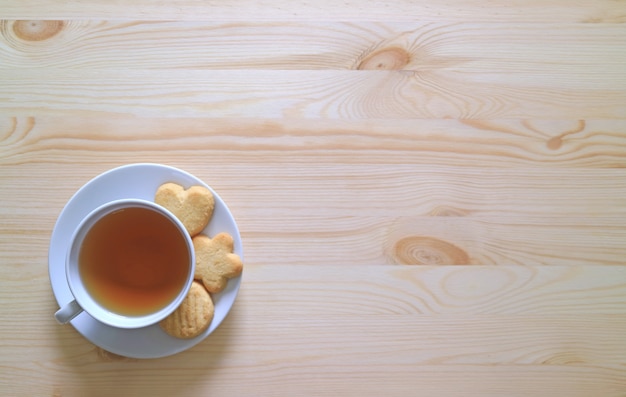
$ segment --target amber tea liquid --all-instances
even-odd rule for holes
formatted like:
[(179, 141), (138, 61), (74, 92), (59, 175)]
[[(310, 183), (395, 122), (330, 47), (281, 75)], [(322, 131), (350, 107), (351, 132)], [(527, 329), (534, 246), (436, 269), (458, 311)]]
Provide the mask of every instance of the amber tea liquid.
[(79, 254), (79, 272), (86, 289), (95, 301), (108, 310), (122, 315), (139, 316), (155, 312), (163, 308), (176, 298), (186, 283), (190, 268), (190, 258), (185, 239), (176, 225), (162, 215), (150, 209), (138, 207), (129, 207), (109, 213), (96, 222), (85, 236)]

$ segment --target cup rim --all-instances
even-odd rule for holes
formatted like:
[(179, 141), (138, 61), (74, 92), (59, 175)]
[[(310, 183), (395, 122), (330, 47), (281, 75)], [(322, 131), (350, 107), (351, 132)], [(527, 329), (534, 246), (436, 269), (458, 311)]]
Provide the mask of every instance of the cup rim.
[[(195, 254), (191, 237), (180, 220), (175, 215), (165, 208), (149, 200), (133, 198), (127, 198), (110, 201), (101, 205), (94, 209), (82, 219), (73, 233), (67, 249), (65, 268), (67, 282), (73, 297), (83, 310), (97, 321), (118, 328), (140, 328), (152, 325), (162, 320), (178, 308), (188, 293), (194, 279), (195, 265)], [(80, 281), (77, 257), (75, 261), (76, 265), (72, 266), (72, 260), (80, 253), (80, 246), (90, 228), (100, 219), (111, 212), (124, 208), (135, 208), (137, 207), (146, 208), (154, 211), (164, 216), (175, 225), (185, 240), (189, 255), (189, 272), (184, 286), (174, 300), (164, 307), (155, 312), (139, 316), (130, 316), (116, 313), (100, 305), (89, 293)], [(75, 266), (76, 271), (72, 272)]]

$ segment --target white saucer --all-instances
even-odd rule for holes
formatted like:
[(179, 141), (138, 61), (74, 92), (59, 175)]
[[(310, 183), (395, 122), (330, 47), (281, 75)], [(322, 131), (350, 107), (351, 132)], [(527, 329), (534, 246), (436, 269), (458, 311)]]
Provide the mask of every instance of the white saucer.
[[(157, 187), (166, 182), (175, 182), (186, 188), (192, 185), (201, 185), (211, 189), (215, 198), (215, 208), (213, 217), (203, 233), (211, 237), (220, 232), (226, 232), (232, 235), (234, 240), (234, 252), (243, 259), (241, 239), (237, 226), (231, 213), (220, 197), (205, 183), (191, 174), (172, 167), (156, 164), (132, 164), (110, 170), (94, 178), (77, 191), (65, 206), (56, 222), (52, 235), (49, 250), (49, 274), (53, 292), (60, 307), (73, 300), (65, 275), (65, 259), (71, 235), (83, 217), (99, 205), (112, 200), (127, 198), (139, 198), (153, 201)], [(224, 319), (234, 303), (241, 281), (241, 276), (230, 280), (224, 292), (213, 295), (215, 313), (211, 325), (204, 333), (193, 339), (177, 339), (166, 334), (157, 324), (148, 327), (136, 329), (119, 329), (100, 323), (84, 312), (73, 319), (71, 323), (83, 336), (94, 344), (106, 350), (119, 355), (135, 358), (155, 358), (167, 356), (186, 350), (199, 343), (215, 330)]]

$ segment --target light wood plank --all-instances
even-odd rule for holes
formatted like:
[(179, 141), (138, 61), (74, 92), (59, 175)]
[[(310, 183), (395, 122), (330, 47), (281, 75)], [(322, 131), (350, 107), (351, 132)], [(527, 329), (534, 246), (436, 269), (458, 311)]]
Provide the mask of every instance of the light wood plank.
[(19, 0), (4, 0), (0, 15), (5, 18), (58, 19), (113, 18), (117, 19), (190, 20), (229, 20), (233, 21), (268, 20), (312, 21), (327, 20), (339, 21), (368, 20), (402, 20), (409, 21), (420, 20), (437, 21), (444, 20), (499, 21), (506, 20), (532, 22), (572, 21), (593, 23), (602, 22), (622, 23), (626, 20), (624, 11), (626, 7), (622, 1), (600, 0), (589, 2), (574, 2), (566, 0), (507, 0), (490, 1), (486, 3), (480, 0), (445, 0), (436, 4), (423, 0), (392, 0), (373, 2), (365, 7), (362, 2), (351, 0), (339, 2), (329, 1), (247, 0), (235, 3), (217, 2), (208, 2), (201, 0), (171, 0), (167, 2), (157, 2), (149, 0), (137, 0), (121, 3), (112, 3), (106, 0), (76, 0), (59, 3), (52, 0), (42, 0), (27, 4)]
[[(619, 342), (626, 326), (623, 319), (613, 316), (589, 315), (582, 319), (575, 316), (465, 316), (375, 315), (326, 315), (315, 312), (310, 317), (307, 312), (289, 313), (290, 321), (281, 320), (278, 314), (268, 315), (267, 311), (245, 316), (235, 308), (217, 332), (195, 349), (166, 359), (161, 363), (149, 360), (127, 360), (146, 363), (142, 368), (157, 365), (169, 368), (168, 361), (178, 361), (185, 356), (211, 355), (211, 351), (230, 349), (224, 367), (231, 368), (249, 365), (268, 366), (299, 362), (304, 366), (347, 365), (378, 368), (392, 364), (395, 355), (396, 363), (417, 366), (440, 365), (487, 365), (570, 366), (610, 368), (623, 364), (624, 348)], [(61, 363), (67, 366), (77, 359), (95, 364), (107, 361), (94, 354), (97, 349), (70, 327), (62, 327), (49, 320), (44, 329), (57, 335), (59, 342), (58, 350), (67, 349), (75, 354), (65, 354), (61, 351), (49, 350), (50, 356), (41, 358), (43, 363), (59, 355), (65, 356)], [(27, 331), (23, 336), (2, 341), (3, 351), (12, 352), (28, 349), (28, 339), (42, 332)], [(33, 358), (8, 355), (2, 358), (3, 363), (27, 362)], [(50, 341), (37, 342), (33, 339), (30, 349), (50, 343)], [(95, 370), (91, 377), (102, 379), (108, 375), (99, 375)], [(244, 331), (257, 327), (258, 333)], [(306, 352), (293, 350), (296, 345)], [(386, 337), (392, 331), (396, 335), (392, 338)], [(589, 326), (582, 326), (586, 320)]]
[[(137, 118), (112, 115), (105, 117), (85, 117), (73, 112), (67, 117), (0, 117), (0, 164), (7, 165), (43, 162), (49, 163), (116, 164), (125, 162), (152, 161), (159, 158), (178, 163), (190, 163), (195, 158), (208, 162), (236, 165), (269, 164), (343, 164), (416, 165), (432, 167), (549, 168), (561, 173), (570, 168), (626, 168), (626, 120), (447, 120), (425, 119), (420, 121), (399, 119), (343, 120), (326, 120), (286, 119), (282, 120), (206, 118)], [(162, 145), (167, 140), (167, 151)]]
[(203, 70), (137, 71), (85, 70), (80, 73), (70, 70), (25, 69), (4, 71), (0, 76), (0, 110), (6, 115), (31, 116), (35, 111), (39, 115), (69, 115), (73, 111), (83, 111), (83, 115), (109, 113), (151, 117), (194, 117), (333, 118), (356, 119), (387, 118), (421, 119), (426, 118), (471, 118), (475, 119), (514, 118), (554, 119), (623, 118), (626, 113), (626, 79), (616, 79), (611, 76), (595, 75), (575, 81), (541, 79), (536, 83), (524, 74), (503, 74), (499, 75), (450, 71), (411, 72), (407, 71), (349, 71)]
[[(313, 390), (371, 394), (382, 387), (400, 395), (414, 388), (431, 391), (431, 395), (448, 395), (452, 392), (459, 393), (463, 383), (466, 395), (482, 395), (486, 392), (512, 394), (519, 390), (525, 395), (545, 395), (558, 392), (573, 395), (599, 394), (620, 396), (624, 389), (623, 349), (619, 349), (621, 336), (626, 329), (624, 323), (606, 316), (589, 316), (582, 320), (578, 318), (512, 317), (508, 316), (463, 318), (399, 316), (310, 316), (304, 313), (285, 324), (284, 317), (258, 316), (244, 320), (235, 310), (215, 335), (192, 350), (166, 359), (142, 361), (122, 359), (102, 352), (86, 343), (74, 332), (59, 329), (52, 354), (37, 359), (39, 372), (32, 374), (27, 356), (13, 355), (2, 364), (13, 369), (14, 378), (3, 380), (23, 393), (27, 384), (32, 392), (48, 390), (54, 385), (62, 395), (77, 395), (85, 385), (104, 394), (124, 393), (129, 384), (144, 393), (166, 394), (178, 390), (177, 395), (193, 395), (201, 390), (205, 392), (244, 394), (266, 392), (275, 395), (290, 395), (294, 390), (311, 385), (307, 380), (315, 378)], [(8, 352), (38, 350), (46, 346), (21, 339), (2, 347)], [(47, 381), (51, 376), (59, 380), (52, 385)], [(256, 332), (242, 332), (253, 327)], [(494, 377), (507, 379), (498, 383)], [(190, 389), (179, 387), (185, 383)]]
[[(243, 287), (233, 311), (215, 334), (192, 350), (160, 360), (130, 360), (106, 353), (87, 342), (70, 327), (57, 325), (52, 317), (55, 306), (46, 285), (45, 267), (29, 275), (0, 267), (2, 278), (26, 287), (19, 297), (5, 288), (0, 291), (2, 312), (9, 316), (26, 315), (35, 322), (25, 329), (19, 322), (6, 322), (2, 329), (0, 365), (12, 371), (0, 374), (3, 391), (17, 395), (55, 393), (65, 396), (80, 395), (86, 387), (104, 394), (123, 393), (132, 384), (133, 392), (166, 394), (186, 383), (177, 395), (191, 395), (203, 392), (246, 394), (273, 390), (272, 395), (288, 395), (315, 377), (315, 390), (370, 394), (378, 388), (397, 384), (387, 392), (400, 395), (415, 387), (434, 395), (449, 395), (475, 384), (465, 395), (506, 394), (542, 395), (558, 392), (570, 395), (618, 395), (624, 391), (626, 346), (622, 342), (626, 329), (625, 311), (626, 274), (623, 267), (512, 267), (508, 268), (435, 266), (423, 267), (380, 266), (356, 268), (305, 266), (250, 266), (245, 270)], [(365, 391), (359, 384), (367, 379), (372, 382)], [(244, 370), (246, 382), (235, 382)]]
[[(271, 217), (261, 216), (241, 219), (247, 231), (243, 234), (248, 259), (261, 264), (282, 263), (296, 265), (332, 265), (339, 262), (344, 266), (359, 266), (384, 263), (418, 265), (472, 264), (477, 265), (521, 265), (530, 266), (553, 265), (622, 265), (624, 256), (625, 224), (623, 217), (617, 220), (607, 217), (572, 218), (566, 221), (558, 217), (529, 218), (517, 217), (475, 217), (459, 218), (452, 216), (445, 219), (434, 217), (406, 217), (399, 213), (391, 220), (367, 217), (329, 216), (324, 208), (320, 208), (318, 216), (278, 215)], [(299, 247), (296, 253), (287, 247)]]
[(248, 266), (244, 279), (246, 287), (241, 293), (242, 311), (253, 316), (257, 313), (272, 316), (272, 306), (280, 307), (280, 313), (297, 316), (301, 313), (318, 316), (331, 315), (344, 316), (389, 316), (407, 314), (460, 316), (521, 316), (555, 318), (606, 314), (620, 316), (626, 312), (626, 269), (622, 267), (553, 266), (547, 267), (518, 266), (514, 267), (470, 266), (372, 266), (348, 267), (339, 262), (321, 266), (317, 264), (305, 266), (276, 265)]
[(188, 360), (177, 362), (179, 367), (162, 365), (155, 369), (151, 367), (143, 371), (132, 370), (138, 364), (113, 362), (103, 366), (87, 365), (99, 373), (86, 372), (82, 366), (90, 363), (84, 361), (69, 368), (64, 375), (54, 372), (60, 382), (45, 384), (23, 372), (11, 379), (5, 390), (13, 395), (27, 396), (34, 391), (56, 396), (81, 397), (87, 389), (95, 397), (117, 394), (121, 396), (137, 394), (191, 396), (207, 393), (213, 396), (228, 396), (234, 394), (285, 396), (302, 393), (319, 396), (333, 394), (349, 396), (365, 396), (369, 395), (404, 396), (418, 392), (435, 397), (488, 396), (535, 397), (561, 394), (573, 397), (601, 396), (606, 397), (622, 397), (624, 393), (624, 374), (620, 368), (592, 368), (581, 366), (550, 367), (521, 365), (517, 366), (491, 365), (479, 366), (422, 366), (415, 368), (411, 365), (379, 366), (362, 367), (349, 365), (309, 366), (291, 363), (257, 366), (248, 365), (238, 370), (219, 367), (219, 363), (210, 365), (215, 358), (205, 355), (193, 357), (194, 362), (205, 362), (203, 367), (189, 367)]
[(47, 69), (51, 67), (91, 69), (269, 69), (312, 70), (335, 69), (413, 70), (422, 72), (447, 70), (508, 76), (515, 73), (524, 74), (531, 80), (565, 80), (593, 84), (598, 78), (624, 80), (623, 66), (626, 61), (626, 26), (601, 24), (475, 23), (433, 23), (420, 20), (412, 22), (364, 22), (342, 23), (319, 22), (297, 23), (291, 22), (249, 23), (187, 22), (180, 21), (162, 22), (147, 21), (136, 22), (84, 20), (72, 21), (6, 21), (0, 21), (0, 69), (34, 67)]

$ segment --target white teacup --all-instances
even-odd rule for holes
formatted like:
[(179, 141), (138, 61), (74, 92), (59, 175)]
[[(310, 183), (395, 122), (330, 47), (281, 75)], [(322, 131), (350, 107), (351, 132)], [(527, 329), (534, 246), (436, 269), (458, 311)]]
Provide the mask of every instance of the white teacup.
[(187, 294), (193, 281), (195, 266), (195, 258), (192, 240), (181, 222), (168, 210), (150, 201), (138, 199), (123, 199), (107, 203), (95, 209), (84, 218), (75, 231), (71, 240), (66, 259), (66, 277), (74, 299), (56, 312), (55, 317), (59, 323), (66, 324), (84, 310), (97, 321), (119, 328), (138, 328), (155, 324), (169, 315), (179, 306)]

